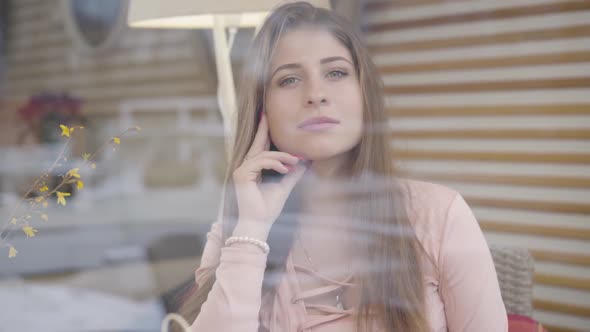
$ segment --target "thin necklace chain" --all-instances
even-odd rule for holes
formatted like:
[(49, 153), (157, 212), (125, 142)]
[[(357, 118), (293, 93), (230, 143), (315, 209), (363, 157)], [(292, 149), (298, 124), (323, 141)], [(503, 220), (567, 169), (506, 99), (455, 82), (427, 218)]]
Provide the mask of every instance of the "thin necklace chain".
[(312, 267), (315, 271), (319, 272), (319, 271), (315, 265), (304, 245), (302, 240), (300, 232), (297, 232), (298, 239), (303, 250), (304, 254), (310, 263)]
[[(298, 230), (297, 232), (297, 236), (304, 253), (304, 254), (310, 263), (312, 267), (312, 269), (319, 273), (319, 271), (315, 265), (303, 243), (300, 232)], [(342, 301), (341, 296), (344, 290), (343, 286), (336, 295), (336, 299), (337, 305), (336, 303), (337, 308), (342, 310), (344, 309), (344, 305)]]

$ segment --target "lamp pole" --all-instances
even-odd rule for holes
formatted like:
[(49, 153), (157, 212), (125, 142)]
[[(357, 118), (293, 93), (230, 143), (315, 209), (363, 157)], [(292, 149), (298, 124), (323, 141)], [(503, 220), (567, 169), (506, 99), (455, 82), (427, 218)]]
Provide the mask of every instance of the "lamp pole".
[(225, 146), (226, 160), (230, 160), (231, 152), (233, 148), (233, 139), (235, 135), (235, 125), (234, 121), (236, 109), (236, 99), (234, 82), (230, 54), (231, 46), (227, 38), (226, 31), (228, 25), (224, 17), (218, 15), (214, 17), (213, 36), (215, 53), (216, 67), (218, 79), (218, 92), (217, 97), (220, 110), (222, 116), (225, 138)]

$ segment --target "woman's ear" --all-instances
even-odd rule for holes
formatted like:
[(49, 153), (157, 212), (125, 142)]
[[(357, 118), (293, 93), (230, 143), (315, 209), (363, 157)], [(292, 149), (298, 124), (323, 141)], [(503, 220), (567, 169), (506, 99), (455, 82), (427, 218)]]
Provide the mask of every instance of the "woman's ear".
[(259, 124), (261, 120), (263, 111), (262, 110), (258, 110), (257, 112), (256, 119), (257, 122), (255, 122)]
[[(275, 181), (280, 181), (280, 179), (282, 179), (284, 175), (281, 173), (277, 171), (270, 169), (263, 169), (261, 172), (262, 178), (266, 181), (274, 182)], [(271, 139), (269, 134), (270, 145), (269, 150), (270, 151), (280, 151), (274, 144)]]
[[(257, 112), (257, 123), (260, 123), (260, 120), (262, 116), (263, 112), (264, 114), (264, 109), (262, 106)], [(269, 134), (269, 138), (270, 144), (269, 151), (280, 151), (274, 144), (272, 141)]]
[(259, 124), (261, 120), (262, 116), (262, 115), (264, 112), (264, 108), (262, 105), (258, 110), (257, 108), (256, 115), (256, 123)]

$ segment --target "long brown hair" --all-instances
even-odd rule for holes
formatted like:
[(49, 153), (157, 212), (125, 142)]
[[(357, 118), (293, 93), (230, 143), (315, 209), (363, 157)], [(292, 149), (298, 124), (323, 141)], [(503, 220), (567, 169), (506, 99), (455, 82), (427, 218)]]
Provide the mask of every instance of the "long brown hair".
[[(241, 74), (238, 89), (238, 105), (236, 134), (232, 154), (226, 174), (223, 213), (223, 226), (224, 240), (231, 235), (237, 220), (237, 203), (230, 174), (242, 163), (253, 141), (257, 128), (258, 115), (263, 108), (271, 61), (277, 42), (285, 32), (304, 27), (312, 27), (328, 31), (350, 51), (363, 96), (364, 133), (358, 145), (350, 151), (351, 159), (348, 172), (355, 181), (355, 193), (350, 198), (350, 215), (356, 223), (357, 234), (363, 241), (359, 242), (359, 251), (369, 268), (362, 268), (355, 277), (361, 297), (357, 310), (356, 331), (371, 331), (374, 319), (388, 330), (420, 332), (430, 330), (426, 316), (421, 261), (422, 248), (417, 240), (409, 219), (406, 200), (410, 197), (402, 179), (397, 179), (389, 144), (389, 138), (383, 126), (387, 120), (384, 108), (382, 81), (366, 49), (357, 33), (348, 21), (329, 10), (315, 7), (305, 2), (286, 3), (277, 8), (268, 16), (252, 43)], [(289, 215), (298, 211), (298, 193), (296, 185), (287, 201), (284, 210), (272, 226), (268, 240), (270, 248), (263, 284), (262, 295), (269, 295), (273, 301), (277, 277), (284, 271), (285, 263), (293, 243), (292, 220)], [(190, 324), (194, 321), (215, 281), (215, 272), (213, 268), (198, 286), (184, 298), (180, 313)], [(387, 185), (376, 188), (374, 184), (382, 184), (385, 178)]]

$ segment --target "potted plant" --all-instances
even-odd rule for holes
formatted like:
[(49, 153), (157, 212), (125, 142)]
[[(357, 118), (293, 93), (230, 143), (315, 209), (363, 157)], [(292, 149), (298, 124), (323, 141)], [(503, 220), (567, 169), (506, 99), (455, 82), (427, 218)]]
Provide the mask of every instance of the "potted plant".
[[(80, 99), (71, 96), (66, 93), (42, 93), (40, 94), (31, 96), (27, 103), (18, 109), (19, 114), (26, 124), (25, 128), (19, 136), (18, 141), (19, 145), (23, 143), (28, 135), (33, 135), (36, 143), (49, 146), (59, 144), (60, 134), (56, 128), (59, 128), (61, 124), (71, 127), (84, 124), (85, 120), (80, 111), (82, 103)], [(60, 180), (58, 176), (51, 175), (49, 185), (56, 185)], [(71, 194), (75, 193), (72, 185), (67, 185), (63, 191)]]
[(39, 144), (48, 143), (56, 143), (59, 139), (59, 133), (55, 130), (61, 123), (70, 126), (76, 124), (83, 124), (85, 121), (80, 111), (82, 103), (80, 99), (72, 97), (65, 93), (42, 93), (31, 97), (25, 105), (18, 109), (18, 112), (28, 126), (19, 139), (21, 143), (28, 134), (33, 134)]

